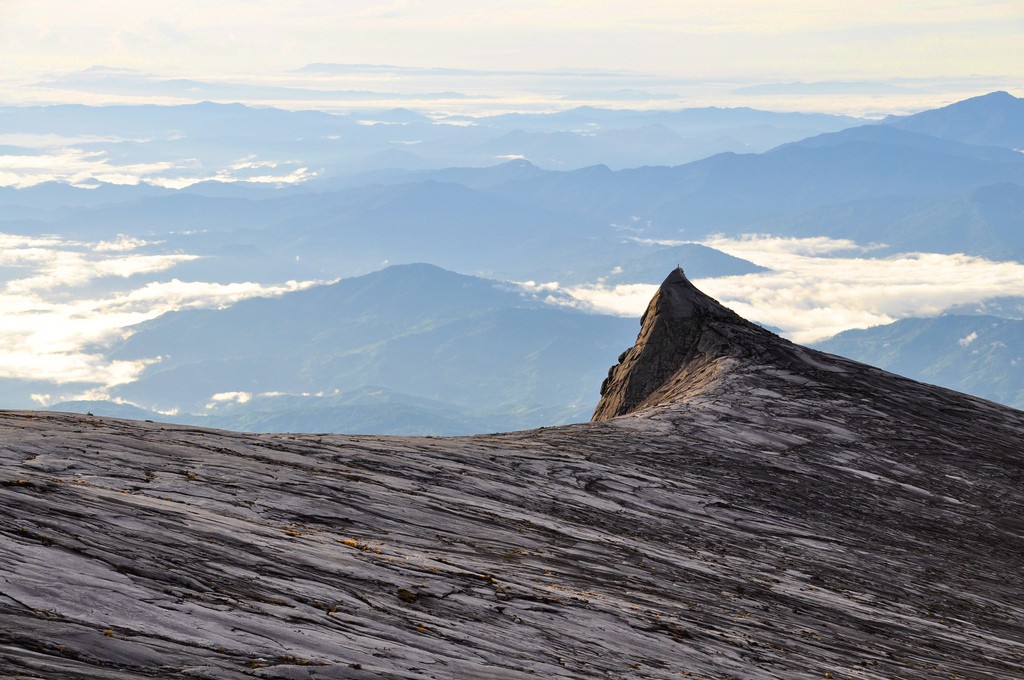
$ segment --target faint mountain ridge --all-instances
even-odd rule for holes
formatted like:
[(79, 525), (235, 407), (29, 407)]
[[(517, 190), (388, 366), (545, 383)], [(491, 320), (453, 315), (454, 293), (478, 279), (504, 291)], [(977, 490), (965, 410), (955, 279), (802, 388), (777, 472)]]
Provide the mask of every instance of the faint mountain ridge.
[[(1001, 183), (1024, 184), (1024, 155), (1005, 149), (974, 145), (876, 124), (821, 135), (779, 146), (760, 154), (723, 153), (681, 165), (614, 170), (602, 165), (561, 172), (532, 170), (505, 181), (486, 181), (486, 192), (506, 198), (528, 196), (532, 205), (585, 215), (590, 219), (623, 222), (633, 217), (651, 225), (647, 233), (661, 238), (700, 237), (716, 232), (763, 231), (766, 224), (777, 225), (783, 234), (786, 222), (814, 210), (823, 210), (857, 201), (885, 201), (895, 198), (938, 200)], [(473, 169), (447, 178), (473, 184)], [(928, 242), (920, 241), (913, 247), (928, 250)]]
[(905, 128), (900, 126), (879, 123), (852, 127), (836, 132), (831, 132), (782, 145), (776, 148), (794, 147), (817, 148), (856, 143), (906, 147), (923, 152), (1016, 164), (1021, 162), (1020, 153), (1001, 145), (976, 143), (927, 133), (909, 126)]
[(0, 107), (0, 125), (10, 143), (5, 145), (13, 155), (81, 154), (95, 160), (73, 174), (48, 169), (55, 161), (40, 163), (40, 170), (21, 176), (23, 182), (39, 182), (54, 173), (77, 184), (93, 184), (118, 175), (118, 181), (179, 185), (183, 182), (254, 180), (253, 192), (270, 183), (290, 184), (296, 170), (304, 182), (392, 168), (418, 169), (492, 165), (503, 156), (528, 154), (536, 163), (551, 168), (579, 168), (601, 160), (622, 167), (691, 161), (720, 150), (761, 151), (784, 142), (857, 124), (860, 119), (837, 116), (723, 109), (666, 111), (586, 110), (545, 114), (470, 117), (441, 117), (403, 109), (334, 113), (204, 102), (173, 106), (141, 105), (82, 106), (78, 105)]
[(1004, 91), (997, 91), (905, 117), (887, 117), (883, 122), (888, 125), (941, 138), (974, 144), (1024, 151), (1024, 100)]
[[(593, 387), (603, 370), (601, 357), (614, 350), (615, 340), (628, 338), (631, 321), (550, 304), (543, 290), (539, 295), (515, 285), (454, 273), (429, 264), (402, 265), (273, 298), (253, 298), (220, 310), (187, 310), (170, 313), (131, 328), (131, 335), (102, 352), (111, 361), (163, 357), (136, 380), (116, 387), (114, 396), (153, 410), (180, 412), (176, 420), (242, 428), (273, 422), (283, 429), (368, 431), (371, 422), (391, 433), (464, 434), (586, 419), (598, 397)], [(379, 418), (363, 407), (362, 416), (351, 415), (358, 406), (359, 390), (375, 386), (402, 397), (387, 404), (389, 416)], [(319, 422), (295, 405), (305, 393), (307, 407), (319, 409)], [(242, 403), (212, 400), (213, 395), (246, 394)], [(350, 415), (330, 416), (331, 406)]]

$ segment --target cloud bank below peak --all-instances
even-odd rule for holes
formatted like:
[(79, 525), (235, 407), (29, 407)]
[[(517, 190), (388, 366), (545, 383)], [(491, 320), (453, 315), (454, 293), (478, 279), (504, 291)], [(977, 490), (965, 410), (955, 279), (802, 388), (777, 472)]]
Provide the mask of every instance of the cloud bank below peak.
[[(188, 308), (223, 307), (247, 298), (273, 296), (315, 285), (316, 281), (290, 281), (278, 284), (262, 284), (253, 282), (221, 283), (177, 280), (144, 280), (171, 271), (176, 265), (196, 259), (194, 255), (178, 253), (163, 254), (143, 252), (152, 242), (126, 237), (100, 242), (75, 241), (56, 236), (36, 237), (0, 234), (0, 359), (0, 374), (6, 379), (90, 387), (93, 397), (110, 387), (135, 380), (147, 366), (160, 360), (156, 356), (137, 361), (109, 361), (89, 348), (123, 336), (127, 328), (169, 311)], [(62, 395), (52, 400), (64, 400), (71, 395)]]
[[(821, 237), (805, 239), (764, 235), (748, 235), (740, 237), (714, 237), (700, 243), (768, 268), (769, 271), (744, 275), (697, 279), (697, 286), (746, 318), (780, 329), (786, 337), (803, 344), (815, 342), (852, 328), (866, 328), (913, 316), (934, 316), (950, 308), (1005, 296), (1019, 295), (1024, 288), (1024, 263), (1002, 262), (962, 254), (906, 253), (880, 258), (863, 256), (873, 249), (850, 241)], [(564, 287), (552, 283), (534, 285), (538, 290), (544, 285), (552, 301), (625, 316), (640, 316), (658, 286), (645, 284), (595, 285)]]

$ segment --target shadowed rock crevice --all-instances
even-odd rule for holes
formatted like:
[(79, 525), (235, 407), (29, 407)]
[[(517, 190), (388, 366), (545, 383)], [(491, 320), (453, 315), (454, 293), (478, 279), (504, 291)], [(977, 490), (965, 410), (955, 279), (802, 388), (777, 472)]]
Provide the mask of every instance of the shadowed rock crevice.
[(712, 383), (724, 368), (727, 359), (758, 355), (787, 346), (788, 342), (745, 320), (696, 288), (686, 277), (682, 268), (675, 268), (664, 281), (652, 299), (641, 320), (641, 328), (634, 346), (620, 355), (618, 364), (612, 367), (601, 388), (601, 398), (592, 419), (598, 421), (626, 414), (670, 400), (682, 398), (699, 392)]

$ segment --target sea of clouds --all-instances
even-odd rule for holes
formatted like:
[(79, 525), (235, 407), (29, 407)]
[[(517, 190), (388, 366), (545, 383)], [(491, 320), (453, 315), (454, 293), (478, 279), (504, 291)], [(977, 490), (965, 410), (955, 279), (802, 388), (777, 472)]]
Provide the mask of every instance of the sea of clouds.
[(38, 402), (100, 396), (104, 389), (136, 379), (147, 365), (159, 360), (158, 356), (139, 361), (107, 361), (96, 348), (124, 336), (131, 326), (173, 310), (202, 307), (223, 307), (248, 297), (277, 295), (315, 285), (317, 281), (288, 281), (273, 286), (252, 282), (220, 283), (181, 280), (165, 274), (179, 263), (195, 260), (198, 256), (181, 253), (154, 254), (141, 251), (154, 243), (124, 236), (113, 241), (90, 242), (53, 236), (32, 237), (0, 233), (0, 375), (9, 379), (51, 382), (56, 385), (82, 383), (96, 385), (88, 394), (39, 395)]
[[(133, 381), (160, 356), (131, 362), (106, 360), (100, 348), (129, 334), (131, 326), (177, 309), (223, 307), (253, 296), (274, 296), (324, 283), (320, 281), (287, 281), (275, 284), (248, 282), (219, 283), (176, 279), (173, 268), (200, 256), (179, 252), (160, 252), (159, 243), (124, 236), (108, 241), (75, 240), (59, 236), (0, 235), (0, 374), (7, 379), (52, 383), (55, 389), (33, 395), (35, 402), (42, 405), (77, 398), (103, 398), (110, 387)], [(1024, 264), (957, 254), (911, 253), (875, 257), (873, 247), (829, 238), (789, 238), (767, 235), (749, 235), (741, 237), (714, 237), (701, 242), (769, 269), (755, 274), (696, 279), (698, 287), (747, 318), (780, 330), (787, 337), (801, 343), (812, 343), (848, 329), (885, 324), (904, 317), (937, 315), (951, 307), (1018, 295), (1024, 288)], [(556, 282), (528, 282), (520, 285), (553, 303), (609, 314), (640, 317), (657, 286), (641, 284), (561, 286)]]
[[(713, 237), (700, 243), (770, 269), (766, 272), (694, 280), (699, 288), (746, 318), (781, 330), (783, 335), (799, 343), (812, 343), (852, 328), (864, 328), (890, 323), (900, 318), (934, 316), (954, 306), (980, 302), (992, 298), (1020, 295), (1024, 288), (1024, 263), (1002, 262), (961, 254), (905, 253), (883, 257), (871, 257), (876, 247), (828, 237), (795, 238), (766, 235), (746, 235), (739, 237)], [(658, 286), (642, 284), (563, 286), (551, 282), (539, 284), (530, 282), (526, 287), (549, 292), (553, 301), (617, 315), (638, 316), (642, 313)]]

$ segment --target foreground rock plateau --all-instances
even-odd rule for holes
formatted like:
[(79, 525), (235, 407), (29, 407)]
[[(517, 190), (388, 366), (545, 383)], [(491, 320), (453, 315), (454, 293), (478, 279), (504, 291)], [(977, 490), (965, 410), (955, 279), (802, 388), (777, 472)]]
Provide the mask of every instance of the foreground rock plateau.
[(1024, 413), (797, 346), (744, 321), (703, 295), (677, 270), (663, 284), (644, 319), (638, 342), (610, 373), (593, 423), (465, 438), (239, 434), (180, 426), (49, 413), (0, 412), (0, 676), (47, 678), (680, 678), (1018, 678), (1024, 664)]

